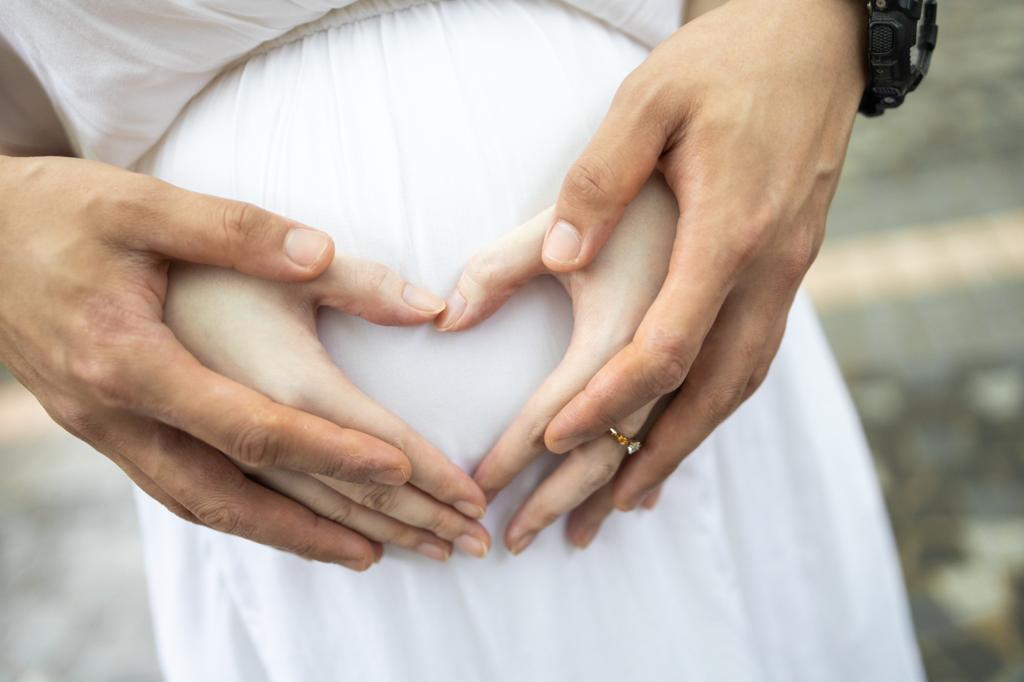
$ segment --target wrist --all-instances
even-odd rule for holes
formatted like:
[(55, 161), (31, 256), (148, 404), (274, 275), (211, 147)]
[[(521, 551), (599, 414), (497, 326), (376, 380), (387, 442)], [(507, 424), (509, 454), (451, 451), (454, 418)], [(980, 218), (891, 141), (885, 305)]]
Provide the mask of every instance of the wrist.
[(859, 0), (814, 0), (810, 2), (791, 0), (731, 0), (731, 3), (748, 5), (744, 10), (759, 16), (766, 27), (773, 31), (777, 49), (796, 53), (797, 49), (803, 50), (809, 59), (813, 61), (815, 69), (842, 90), (849, 91), (850, 98), (858, 102), (867, 84), (866, 57), (867, 27), (868, 18), (866, 3)]

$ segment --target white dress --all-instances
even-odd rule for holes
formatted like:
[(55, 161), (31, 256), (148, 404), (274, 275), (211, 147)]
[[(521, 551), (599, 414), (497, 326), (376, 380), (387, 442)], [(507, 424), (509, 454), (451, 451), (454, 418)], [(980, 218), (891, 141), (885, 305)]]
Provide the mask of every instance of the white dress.
[[(457, 555), (445, 566), (390, 547), (383, 561), (364, 575), (315, 563), (182, 522), (143, 495), (139, 499), (157, 642), (166, 678), (186, 682), (369, 680), (403, 681), (916, 680), (922, 676), (894, 547), (874, 471), (852, 406), (809, 304), (802, 296), (795, 304), (778, 358), (762, 388), (682, 464), (652, 512), (612, 515), (588, 551), (573, 550), (557, 523), (517, 558), (497, 543), (486, 561)], [(565, 170), (595, 130), (618, 83), (679, 20), (677, 0), (638, 2), (469, 0), (364, 2), (324, 17), (332, 2), (36, 2), (12, 0), (0, 17), (0, 29), (39, 74), (77, 148), (87, 155), (143, 169), (187, 188), (250, 201), (331, 232), (341, 250), (389, 264), (413, 281), (447, 293), (469, 255), (553, 201)], [(495, 317), (468, 334), (442, 335), (427, 327), (396, 330), (326, 313), (319, 327), (326, 346), (353, 380), (470, 471), (561, 356), (571, 328), (569, 304), (555, 283), (540, 281), (519, 294)], [(491, 507), (485, 522), (495, 536), (551, 462), (528, 469)], [(73, 37), (47, 55), (47, 35)], [(160, 12), (138, 14), (140, 6), (162, 5)]]

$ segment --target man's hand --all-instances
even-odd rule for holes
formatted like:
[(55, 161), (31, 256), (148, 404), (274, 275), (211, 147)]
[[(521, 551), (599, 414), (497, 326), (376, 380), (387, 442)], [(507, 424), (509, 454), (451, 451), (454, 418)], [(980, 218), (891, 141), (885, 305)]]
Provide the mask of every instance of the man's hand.
[(863, 61), (864, 5), (854, 0), (823, 0), (813, 3), (733, 0), (678, 30), (623, 82), (600, 129), (566, 176), (544, 247), (544, 262), (551, 270), (568, 273), (590, 263), (616, 226), (624, 210), (656, 167), (664, 173), (681, 211), (667, 280), (629, 345), (616, 354), (552, 420), (544, 435), (550, 450), (563, 453), (598, 436), (659, 396), (679, 391), (647, 437), (644, 449), (626, 462), (608, 499), (621, 509), (631, 509), (645, 499), (707, 435), (760, 385), (778, 348), (792, 300), (822, 241), (827, 210), (834, 194), (864, 82)]
[[(409, 459), (392, 444), (274, 402), (205, 368), (180, 345), (162, 321), (169, 258), (211, 264), (281, 281), (305, 281), (316, 277), (333, 261), (333, 244), (328, 236), (250, 205), (188, 192), (151, 178), (97, 163), (73, 159), (0, 157), (0, 359), (63, 427), (110, 457), (145, 491), (184, 518), (310, 557), (364, 570), (379, 557), (380, 547), (246, 477), (224, 454), (255, 469), (278, 467), (349, 481), (401, 485), (410, 477)], [(421, 322), (433, 317), (438, 308), (420, 311)]]

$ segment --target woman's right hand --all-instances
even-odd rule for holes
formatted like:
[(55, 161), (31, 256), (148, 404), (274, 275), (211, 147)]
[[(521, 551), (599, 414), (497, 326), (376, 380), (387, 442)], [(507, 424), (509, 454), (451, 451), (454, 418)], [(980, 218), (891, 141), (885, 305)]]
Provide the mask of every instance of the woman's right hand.
[(258, 469), (286, 468), (348, 481), (402, 485), (409, 477), (408, 457), (395, 445), (273, 401), (200, 365), (162, 322), (169, 259), (211, 264), (285, 282), (309, 281), (322, 273), (334, 257), (333, 244), (328, 236), (247, 204), (189, 192), (149, 177), (98, 163), (68, 158), (0, 158), (0, 360), (36, 397), (59, 424), (109, 457), (151, 496), (182, 517), (313, 558), (364, 570), (379, 557), (379, 548), (337, 524), (327, 522), (294, 501), (250, 480), (221, 452)]
[[(552, 418), (588, 383), (603, 364), (626, 346), (665, 280), (678, 212), (672, 194), (659, 173), (650, 179), (624, 213), (621, 226), (589, 267), (567, 273), (552, 273), (542, 260), (542, 246), (554, 213), (551, 207), (511, 231), (472, 257), (450, 296), (447, 308), (435, 323), (441, 330), (459, 332), (480, 323), (494, 312), (527, 281), (540, 275), (553, 275), (567, 291), (573, 303), (573, 336), (561, 362), (525, 404), (522, 410), (479, 464), (473, 476), (490, 498), (499, 493), (532, 462), (547, 452), (543, 436)], [(505, 531), (505, 543), (514, 554), (523, 551), (541, 531), (565, 514), (570, 514), (566, 531), (573, 543), (583, 548), (590, 542), (604, 518), (612, 511), (612, 490), (621, 465), (626, 461), (627, 449), (606, 433), (572, 449), (515, 512)], [(644, 425), (658, 405), (654, 400), (614, 425), (620, 433), (641, 437)]]
[(321, 517), (351, 529), (371, 541), (398, 545), (439, 561), (446, 561), (454, 546), (481, 559), (490, 548), (490, 535), (475, 519), (483, 518), (486, 499), (477, 483), (405, 423), (364, 394), (346, 378), (321, 345), (316, 329), (316, 310), (323, 305), (384, 325), (414, 325), (443, 311), (445, 301), (405, 282), (397, 273), (382, 265), (339, 254), (325, 273), (311, 283), (285, 284), (258, 279), (225, 269), (179, 264), (172, 266), (164, 320), (180, 341), (206, 366), (283, 404), (381, 440), (404, 452), (413, 466), (409, 483), (400, 486), (345, 482), (284, 467), (255, 468), (236, 462), (251, 478), (305, 505)]

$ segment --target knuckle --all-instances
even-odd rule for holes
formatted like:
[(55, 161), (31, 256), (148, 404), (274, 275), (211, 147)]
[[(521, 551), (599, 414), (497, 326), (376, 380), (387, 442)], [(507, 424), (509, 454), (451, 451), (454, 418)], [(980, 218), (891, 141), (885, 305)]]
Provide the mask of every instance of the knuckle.
[(457, 537), (462, 531), (464, 527), (464, 523), (459, 515), (453, 512), (450, 513), (445, 510), (437, 510), (432, 512), (423, 527), (432, 532), (439, 537), (450, 539)]
[(766, 198), (763, 206), (751, 218), (735, 238), (732, 245), (734, 260), (739, 267), (747, 266), (756, 260), (762, 253), (765, 247), (773, 238), (781, 222), (781, 209), (775, 206), (770, 198)]
[(195, 524), (199, 523), (199, 522), (195, 515), (182, 505), (172, 500), (161, 501), (161, 503), (164, 507), (179, 518), (190, 523)]
[(820, 245), (816, 239), (802, 235), (791, 241), (783, 258), (780, 265), (781, 275), (787, 283), (796, 283), (800, 282), (813, 263), (817, 255)]
[(565, 176), (565, 188), (573, 199), (581, 204), (606, 203), (612, 199), (612, 189), (615, 185), (615, 173), (611, 165), (597, 154), (586, 154), (574, 163)]
[(369, 262), (364, 264), (360, 270), (360, 276), (364, 290), (382, 293), (386, 293), (389, 284), (393, 283), (394, 273), (387, 267), (382, 264), (373, 262)]
[(414, 528), (405, 525), (401, 525), (389, 530), (386, 534), (387, 536), (381, 540), (403, 547), (410, 548), (414, 547), (425, 539), (423, 532)]
[(248, 532), (244, 519), (244, 515), (239, 507), (223, 500), (211, 499), (199, 502), (191, 510), (194, 516), (204, 525), (221, 532), (234, 535), (247, 536)]
[(769, 367), (767, 366), (758, 367), (751, 376), (746, 390), (744, 394), (744, 398), (748, 397), (758, 389), (764, 382), (767, 377)]
[(287, 549), (289, 552), (307, 560), (313, 560), (317, 559), (321, 556), (320, 547), (313, 537), (308, 535), (291, 538), (290, 545)]
[(690, 336), (684, 332), (674, 331), (661, 331), (645, 339), (641, 358), (640, 377), (652, 397), (666, 394), (678, 388), (684, 381), (693, 356), (693, 346)]
[(259, 217), (260, 211), (252, 203), (235, 201), (226, 201), (220, 204), (220, 221), (226, 243), (230, 245), (240, 245), (260, 236), (264, 227)]
[(353, 512), (353, 505), (348, 499), (338, 496), (338, 498), (331, 507), (327, 515), (328, 519), (340, 525), (346, 525), (349, 521)]
[(396, 509), (398, 502), (398, 498), (399, 486), (367, 485), (363, 493), (360, 497), (360, 503), (367, 507), (382, 513), (389, 515)]
[(753, 263), (760, 254), (764, 243), (764, 235), (767, 229), (759, 224), (749, 225), (747, 230), (742, 231), (736, 238), (733, 244), (733, 259), (737, 268), (742, 268)]
[(463, 276), (475, 288), (487, 293), (500, 287), (499, 269), (497, 259), (497, 254), (486, 252), (480, 252), (473, 255), (467, 263)]
[(619, 469), (619, 462), (610, 460), (595, 460), (587, 469), (584, 475), (581, 487), (583, 491), (588, 492), (598, 489), (612, 479)]
[(153, 348), (165, 340), (152, 320), (116, 295), (97, 294), (82, 302), (77, 319), (72, 322), (74, 338), (64, 357), (65, 370), (70, 379), (86, 389), (106, 407), (129, 407), (134, 393), (134, 379), (140, 364), (153, 354)]
[(743, 402), (750, 398), (764, 383), (770, 370), (770, 363), (766, 363), (757, 367), (752, 373), (743, 394), (741, 402)]
[(551, 418), (547, 418), (531, 422), (526, 428), (525, 437), (526, 438), (525, 445), (532, 450), (543, 449), (545, 446), (545, 434)]
[(94, 445), (106, 438), (107, 430), (102, 421), (91, 411), (78, 406), (68, 406), (60, 409), (52, 414), (59, 425), (75, 437), (90, 444)]
[(386, 297), (389, 293), (398, 289), (397, 282), (398, 276), (391, 269), (382, 264), (374, 262), (363, 262), (356, 267), (353, 281), (355, 286), (344, 306), (345, 310), (351, 314), (361, 316), (370, 308), (369, 296)]
[(160, 219), (158, 207), (161, 205), (163, 184), (151, 177), (139, 174), (124, 174), (119, 177), (119, 182), (112, 184), (101, 184), (92, 188), (83, 188), (82, 205), (84, 212), (94, 218), (98, 224), (114, 227), (128, 225), (157, 225)]
[(713, 390), (708, 391), (702, 399), (698, 401), (701, 413), (709, 423), (717, 425), (726, 419), (742, 402), (747, 387), (746, 382), (733, 381), (716, 386)]
[(267, 468), (275, 465), (279, 458), (279, 448), (275, 433), (278, 420), (272, 415), (266, 414), (261, 416), (253, 418), (239, 427), (232, 441), (232, 449), (231, 454), (246, 463), (257, 468)]
[(631, 72), (623, 81), (616, 93), (615, 101), (643, 114), (645, 119), (650, 119), (651, 115), (661, 111), (666, 105), (667, 96), (666, 81), (660, 75), (641, 68), (638, 68)]
[(461, 481), (461, 477), (457, 478), (453, 475), (446, 475), (434, 482), (424, 491), (436, 499), (441, 501), (456, 500), (463, 496)]
[(68, 372), (74, 381), (86, 387), (90, 395), (103, 407), (116, 409), (128, 406), (130, 399), (130, 392), (119, 364), (104, 356), (97, 354), (77, 354), (68, 359)]

